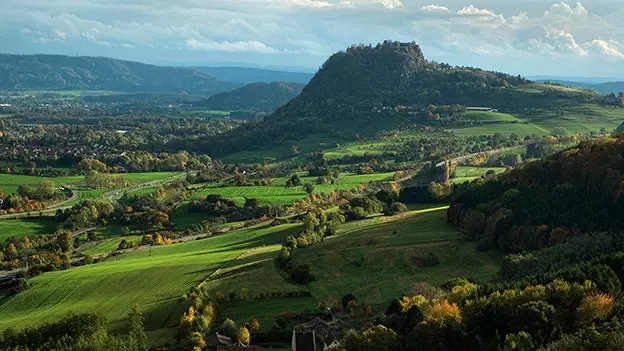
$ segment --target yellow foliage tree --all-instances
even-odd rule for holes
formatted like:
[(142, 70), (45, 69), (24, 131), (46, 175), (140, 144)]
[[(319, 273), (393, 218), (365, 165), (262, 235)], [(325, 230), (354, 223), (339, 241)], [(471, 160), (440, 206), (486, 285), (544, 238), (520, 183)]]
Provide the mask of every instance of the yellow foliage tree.
[(609, 315), (613, 308), (614, 304), (614, 300), (611, 296), (604, 294), (596, 294), (587, 296), (583, 299), (576, 311), (576, 317), (578, 322), (589, 322), (593, 320), (603, 319)]
[(32, 246), (32, 244), (29, 239), (28, 236), (26, 236), (23, 238), (24, 248), (31, 248)]
[(426, 307), (423, 312), (423, 318), (426, 322), (434, 324), (442, 325), (452, 323), (460, 323), (462, 320), (461, 311), (459, 307), (455, 304), (451, 304), (448, 300), (442, 300), (438, 302)]
[(478, 285), (471, 283), (460, 285), (453, 287), (451, 292), (448, 296), (448, 300), (452, 302), (452, 303), (461, 304), (472, 295), (477, 291)]
[(17, 255), (18, 252), (16, 247), (11, 241), (8, 246), (6, 252), (9, 256), (13, 256)]
[(424, 296), (420, 295), (414, 295), (416, 296), (409, 297), (407, 296), (403, 297), (401, 301), (399, 302), (401, 306), (403, 312), (405, 312), (409, 311), (412, 307), (416, 306), (416, 307), (420, 308), (426, 304), (427, 300)]
[(241, 327), (238, 332), (237, 338), (238, 338), (239, 343), (243, 344), (244, 345), (249, 345), (251, 341), (251, 335), (249, 331), (246, 327)]
[(165, 243), (162, 236), (159, 234), (158, 234), (155, 240), (155, 245), (164, 245)]

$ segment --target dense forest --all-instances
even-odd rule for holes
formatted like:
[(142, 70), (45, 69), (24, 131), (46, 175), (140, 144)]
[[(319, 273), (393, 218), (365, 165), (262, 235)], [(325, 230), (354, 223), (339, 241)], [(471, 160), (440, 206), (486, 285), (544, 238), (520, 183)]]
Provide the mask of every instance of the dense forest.
[(621, 159), (624, 149), (624, 137), (618, 136), (612, 138), (583, 142), (578, 146), (494, 178), (460, 185), (454, 191), (449, 220), (465, 229), (467, 235), (486, 240), (493, 246), (509, 252), (537, 249), (557, 243), (577, 234), (592, 231), (618, 231), (624, 228), (621, 216), (624, 207), (623, 190), (624, 164)]
[(239, 84), (221, 81), (209, 75), (193, 69), (156, 66), (133, 62), (100, 57), (79, 57), (55, 55), (13, 55), (1, 54), (0, 59), (0, 90), (98, 90), (124, 92), (169, 92), (193, 94), (206, 96), (236, 88)]

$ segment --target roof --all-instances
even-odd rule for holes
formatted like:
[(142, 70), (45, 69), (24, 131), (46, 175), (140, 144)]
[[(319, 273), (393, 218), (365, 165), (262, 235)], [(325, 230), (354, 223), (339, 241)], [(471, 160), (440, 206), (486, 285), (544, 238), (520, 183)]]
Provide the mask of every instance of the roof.
[(295, 332), (295, 351), (316, 351), (316, 345), (315, 334), (312, 330), (312, 332)]
[(232, 339), (224, 335), (222, 335), (218, 333), (214, 333), (212, 334), (211, 334), (205, 339), (207, 348), (208, 347), (212, 347), (222, 345), (227, 346), (231, 346), (232, 344)]
[(329, 324), (324, 320), (317, 316), (313, 319), (305, 323), (300, 324), (301, 328), (311, 329), (315, 329), (315, 330), (319, 328), (327, 329), (329, 328)]

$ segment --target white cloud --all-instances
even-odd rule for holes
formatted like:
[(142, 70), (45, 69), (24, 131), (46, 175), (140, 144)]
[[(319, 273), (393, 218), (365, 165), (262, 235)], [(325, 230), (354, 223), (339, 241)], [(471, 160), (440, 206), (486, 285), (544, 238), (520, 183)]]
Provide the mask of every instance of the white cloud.
[(620, 59), (624, 59), (624, 55), (620, 49), (614, 44), (600, 39), (595, 39), (590, 42), (586, 43), (582, 45), (585, 50), (589, 51), (593, 51), (601, 55)]
[(277, 4), (284, 6), (293, 7), (301, 7), (306, 8), (304, 7), (313, 8), (321, 8), (325, 7), (334, 6), (330, 3), (325, 1), (311, 0), (276, 0)]
[(220, 42), (208, 40), (187, 39), (185, 42), (185, 46), (191, 49), (200, 50), (234, 52), (245, 52), (268, 53), (279, 53), (276, 49), (269, 47), (263, 43), (258, 41), (237, 41), (233, 42), (225, 41), (220, 41)]
[(3, 50), (11, 52), (37, 52), (53, 50), (87, 54), (109, 54), (114, 57), (115, 52), (130, 52), (139, 60), (157, 60), (161, 57), (170, 57), (181, 62), (219, 57), (219, 60), (248, 61), (262, 64), (318, 66), (329, 54), (355, 43), (375, 43), (388, 39), (418, 42), (429, 58), (458, 63), (476, 55), (482, 56), (487, 63), (525, 62), (529, 59), (549, 59), (554, 56), (562, 56), (568, 61), (579, 57), (599, 63), (623, 59), (624, 46), (615, 41), (624, 36), (624, 10), (607, 6), (619, 0), (566, 1), (556, 0), (543, 1), (529, 0), (506, 1), (432, 0), (239, 0), (233, 1), (171, 0), (29, 0), (17, 7), (0, 0), (0, 12), (4, 13), (0, 26), (0, 33), (4, 33)]
[(421, 11), (431, 13), (444, 13), (449, 12), (449, 8), (445, 6), (436, 5), (434, 4), (429, 4), (431, 5), (426, 5), (421, 8)]
[(582, 17), (587, 17), (589, 13), (585, 7), (579, 2), (577, 2), (575, 7), (571, 7), (568, 3), (564, 2), (560, 2), (560, 3), (552, 5), (549, 10), (545, 10), (544, 17), (551, 17), (562, 16), (569, 17), (567, 16)]
[(461, 9), (457, 11), (457, 14), (462, 16), (467, 15), (472, 15), (491, 16), (496, 16), (496, 15), (493, 11), (483, 8), (485, 9), (479, 9), (472, 5), (468, 5), (470, 6), (465, 6)]

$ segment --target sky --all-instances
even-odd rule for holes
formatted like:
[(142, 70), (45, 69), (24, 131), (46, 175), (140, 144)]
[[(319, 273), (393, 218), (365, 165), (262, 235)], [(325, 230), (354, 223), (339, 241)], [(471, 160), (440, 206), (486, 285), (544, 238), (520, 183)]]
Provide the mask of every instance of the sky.
[(333, 53), (354, 44), (373, 44), (385, 40), (414, 41), (420, 45), (427, 59), (458, 65), (473, 66), (527, 76), (535, 75), (624, 78), (624, 0), (586, 0), (582, 2), (545, 0), (244, 0), (0, 0), (0, 52), (26, 54), (39, 53), (113, 57), (162, 65), (194, 66), (203, 65), (234, 65), (275, 67), (314, 71)]

